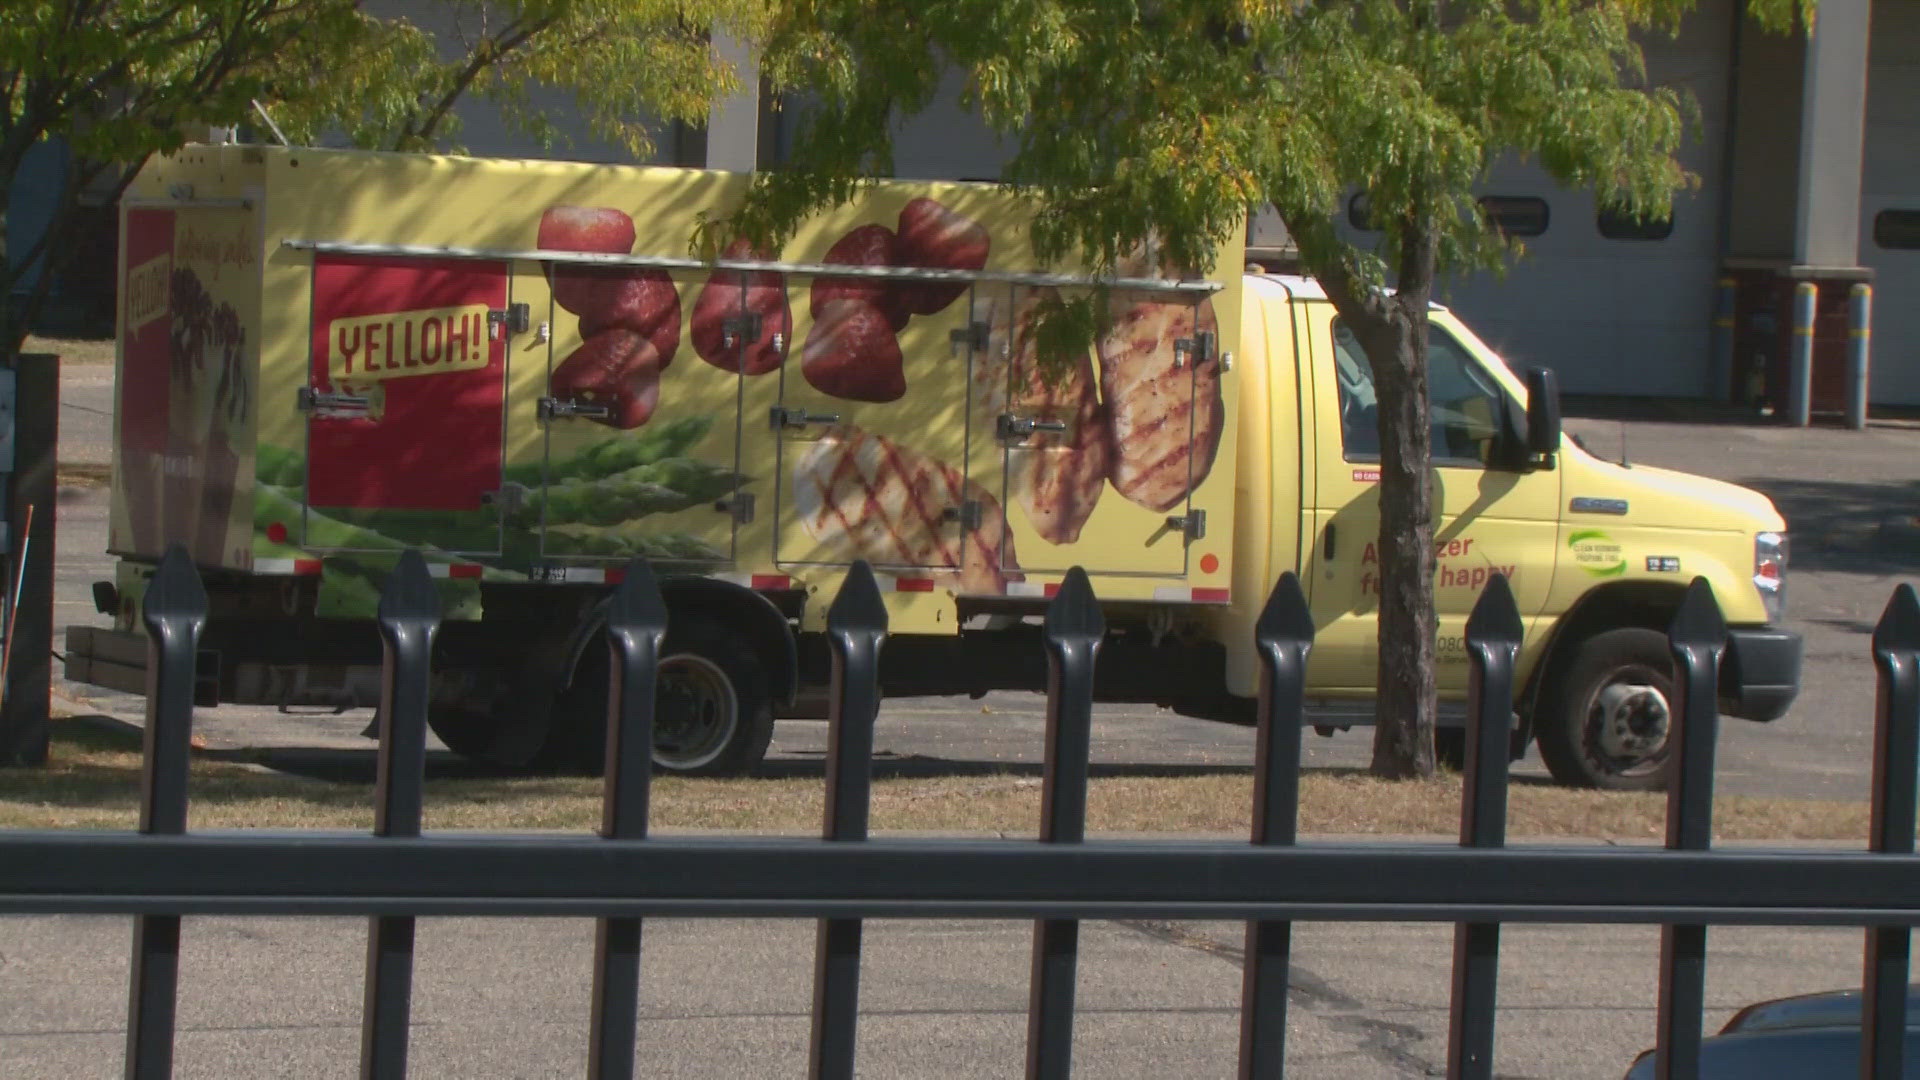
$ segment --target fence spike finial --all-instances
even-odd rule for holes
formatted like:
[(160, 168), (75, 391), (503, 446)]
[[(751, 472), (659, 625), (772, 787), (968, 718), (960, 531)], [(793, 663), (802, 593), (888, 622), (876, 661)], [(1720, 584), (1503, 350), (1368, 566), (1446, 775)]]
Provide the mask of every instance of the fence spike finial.
[(1297, 577), (1291, 570), (1281, 575), (1256, 621), (1255, 632), (1256, 641), (1263, 644), (1270, 641), (1294, 641), (1310, 644), (1316, 636), (1310, 606)]
[(1696, 577), (1690, 584), (1680, 605), (1669, 625), (1668, 635), (1674, 646), (1722, 646), (1728, 633), (1725, 618), (1709, 583), (1705, 577)]
[(828, 611), (827, 622), (829, 633), (859, 633), (884, 632), (888, 625), (888, 612), (874, 572), (869, 562), (863, 559), (854, 562)]
[(381, 592), (377, 615), (380, 620), (403, 620), (438, 619), (441, 613), (438, 594), (425, 558), (418, 549), (408, 548), (400, 557)]
[(1894, 591), (1873, 634), (1872, 646), (1875, 651), (1920, 651), (1920, 597), (1912, 584), (1902, 583)]
[(169, 545), (148, 585), (142, 600), (142, 619), (148, 627), (156, 630), (166, 622), (178, 619), (202, 619), (208, 614), (209, 601), (203, 583), (184, 545), (177, 542)]
[(1505, 644), (1518, 645), (1524, 638), (1525, 628), (1514, 594), (1506, 576), (1496, 571), (1484, 588), (1467, 621), (1465, 632), (1468, 643)]
[(1077, 564), (1067, 572), (1056, 594), (1046, 607), (1045, 630), (1050, 641), (1097, 641), (1104, 637), (1106, 629), (1104, 617), (1086, 571)]
[(655, 575), (648, 560), (635, 556), (624, 569), (622, 578), (609, 599), (607, 617), (610, 632), (664, 630), (667, 618), (667, 608)]

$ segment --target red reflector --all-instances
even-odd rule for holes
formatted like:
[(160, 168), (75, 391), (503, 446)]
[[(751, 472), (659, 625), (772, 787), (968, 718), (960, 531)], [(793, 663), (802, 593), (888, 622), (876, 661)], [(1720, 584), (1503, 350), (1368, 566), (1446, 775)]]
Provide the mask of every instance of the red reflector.
[(1060, 583), (1049, 583), (1044, 586), (1044, 596), (1047, 598), (1053, 598), (1058, 592), (1060, 587)]
[(268, 525), (265, 531), (268, 541), (277, 544), (284, 543), (288, 536), (288, 529), (283, 523), (273, 522)]
[(755, 590), (786, 590), (791, 588), (791, 578), (785, 575), (754, 574), (750, 579), (750, 587)]
[(929, 593), (934, 591), (935, 581), (930, 578), (896, 578), (896, 590), (902, 592), (924, 592)]
[(624, 579), (625, 573), (623, 567), (616, 567), (604, 570), (604, 582), (607, 584), (620, 584)]
[(484, 568), (478, 564), (450, 564), (447, 576), (454, 579), (478, 579), (482, 576)]
[(1781, 577), (1778, 563), (1770, 562), (1761, 562), (1757, 569), (1758, 576), (1772, 580), (1777, 580)]
[(1192, 600), (1197, 603), (1230, 603), (1230, 590), (1222, 588), (1193, 588), (1192, 593)]
[(301, 575), (316, 575), (322, 573), (323, 567), (322, 561), (318, 559), (295, 559), (293, 566), (293, 573)]

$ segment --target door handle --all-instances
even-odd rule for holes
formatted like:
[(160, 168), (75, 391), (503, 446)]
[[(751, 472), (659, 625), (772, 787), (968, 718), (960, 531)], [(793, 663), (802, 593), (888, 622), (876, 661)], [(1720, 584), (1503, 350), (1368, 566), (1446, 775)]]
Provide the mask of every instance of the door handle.
[(1329, 561), (1335, 557), (1336, 547), (1336, 526), (1330, 522), (1325, 529), (1324, 535), (1323, 558)]

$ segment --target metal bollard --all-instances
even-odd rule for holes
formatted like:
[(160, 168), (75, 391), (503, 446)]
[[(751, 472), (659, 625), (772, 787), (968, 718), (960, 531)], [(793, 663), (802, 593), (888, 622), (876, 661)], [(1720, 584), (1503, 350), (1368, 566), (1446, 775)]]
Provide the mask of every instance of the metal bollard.
[(1846, 421), (1849, 428), (1862, 431), (1867, 425), (1870, 379), (1872, 287), (1865, 283), (1855, 283), (1849, 290), (1848, 391)]
[(1795, 285), (1789, 376), (1788, 415), (1790, 424), (1801, 427), (1809, 426), (1811, 421), (1811, 388), (1818, 287), (1814, 282), (1800, 282)]
[[(1920, 600), (1911, 584), (1903, 584), (1895, 591), (1875, 631), (1872, 646), (1878, 677), (1870, 851), (1892, 854), (1912, 854), (1915, 848), (1917, 774), (1920, 770)], [(1867, 929), (1862, 1002), (1862, 1076), (1869, 1080), (1897, 1080), (1904, 1075), (1904, 1044), (1908, 1007), (1911, 931), (1907, 926), (1883, 926)]]
[[(423, 555), (415, 548), (403, 552), (381, 593), (376, 620), (384, 643), (379, 722), (380, 742), (377, 762), (374, 835), (378, 837), (419, 837), (422, 819), (425, 745), (432, 645), (441, 618), (437, 591)], [(362, 1026), (361, 1067), (362, 1077), (401, 1080), (406, 1074), (416, 919), (411, 916), (375, 915), (370, 918)]]
[[(1295, 574), (1288, 572), (1279, 579), (1255, 627), (1255, 643), (1261, 666), (1255, 770), (1252, 843), (1258, 846), (1291, 846), (1296, 842), (1306, 662), (1316, 633), (1307, 600)], [(1250, 921), (1246, 928), (1238, 1076), (1244, 1079), (1283, 1076), (1291, 945), (1290, 921)]]
[[(1105, 631), (1104, 618), (1084, 569), (1077, 566), (1069, 571), (1047, 609), (1044, 634), (1049, 660), (1047, 739), (1040, 836), (1042, 843), (1076, 844), (1084, 840), (1095, 663)], [(1064, 1078), (1070, 1075), (1079, 922), (1071, 919), (1042, 919), (1036, 923), (1032, 954), (1026, 1076)]]
[[(879, 653), (887, 633), (888, 613), (871, 566), (863, 560), (855, 562), (827, 614), (827, 632), (833, 658), (823, 837), (831, 841), (864, 841), (868, 834), (871, 793), (873, 737), (879, 703)], [(809, 1077), (850, 1079), (854, 1075), (859, 975), (863, 930), (861, 919), (829, 918), (818, 920)]]
[[(142, 619), (148, 636), (147, 697), (139, 831), (147, 835), (181, 835), (186, 831), (190, 746), (197, 645), (208, 615), (208, 596), (183, 544), (171, 543), (149, 583), (142, 602)], [(128, 1077), (159, 1078), (171, 1075), (176, 1006), (181, 918), (177, 915), (139, 915), (135, 921), (125, 1065)]]
[(1738, 289), (1736, 279), (1722, 276), (1716, 283), (1716, 301), (1711, 334), (1712, 367), (1709, 373), (1709, 399), (1725, 402), (1733, 400), (1733, 359)]
[[(658, 658), (667, 625), (667, 608), (647, 560), (634, 558), (608, 603), (607, 633), (610, 662), (602, 836), (608, 839), (640, 839), (647, 835)], [(591, 1080), (623, 1080), (632, 1076), (637, 1036), (642, 919), (602, 917), (597, 922), (588, 1072)]]
[[(1675, 765), (1668, 793), (1667, 849), (1705, 852), (1711, 845), (1713, 776), (1718, 715), (1718, 674), (1726, 643), (1726, 623), (1707, 580), (1695, 577), (1668, 629), (1678, 700), (1671, 709), (1678, 722), (1669, 734), (1669, 751)], [(1706, 927), (1702, 925), (1670, 925), (1663, 927), (1657, 1041), (1656, 1075), (1662, 1080), (1694, 1077), (1698, 1073), (1703, 1022)]]

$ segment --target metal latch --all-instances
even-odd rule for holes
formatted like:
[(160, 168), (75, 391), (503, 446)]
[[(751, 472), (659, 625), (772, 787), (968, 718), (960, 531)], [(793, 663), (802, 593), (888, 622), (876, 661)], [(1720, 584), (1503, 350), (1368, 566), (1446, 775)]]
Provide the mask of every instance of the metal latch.
[(1194, 336), (1176, 339), (1175, 344), (1174, 366), (1178, 368), (1183, 366), (1183, 357), (1189, 359), (1196, 367), (1214, 358), (1216, 346), (1216, 335), (1211, 331), (1201, 331)]
[(949, 334), (951, 350), (956, 354), (963, 352), (986, 352), (990, 342), (990, 325), (984, 321), (971, 321), (963, 326), (952, 329)]
[(757, 340), (762, 332), (762, 317), (757, 313), (745, 313), (727, 316), (722, 319), (722, 343), (724, 348), (731, 349), (739, 347), (742, 343)]
[(731, 496), (717, 500), (713, 505), (714, 510), (725, 513), (730, 513), (737, 524), (749, 524), (755, 519), (755, 496), (748, 492), (737, 492)]
[(776, 405), (770, 408), (770, 425), (775, 431), (803, 427), (814, 424), (836, 424), (840, 418), (838, 414), (817, 414)]
[(971, 532), (980, 528), (983, 517), (983, 506), (978, 500), (963, 500), (959, 506), (944, 508), (942, 516), (943, 521), (958, 522), (963, 531)]
[(1206, 512), (1202, 509), (1194, 509), (1183, 515), (1170, 516), (1166, 520), (1168, 528), (1182, 533), (1188, 541), (1197, 541), (1205, 538), (1206, 532)]
[(537, 415), (542, 420), (576, 417), (581, 418), (605, 418), (611, 415), (607, 406), (577, 399), (549, 397), (541, 397), (537, 403)]
[(364, 396), (325, 392), (311, 386), (303, 386), (297, 390), (297, 409), (302, 412), (330, 411), (349, 412), (365, 412), (371, 408), (371, 400)]
[(487, 317), (490, 339), (499, 340), (502, 336), (502, 328), (509, 333), (524, 333), (531, 327), (530, 304), (522, 302), (509, 304), (505, 310), (488, 310)]
[(1068, 429), (1068, 424), (1063, 421), (1026, 418), (1004, 413), (998, 416), (996, 423), (996, 435), (1002, 442), (1020, 442), (1038, 432), (1065, 433)]

